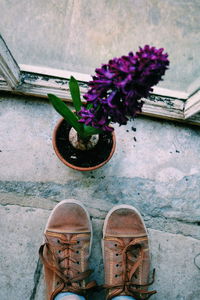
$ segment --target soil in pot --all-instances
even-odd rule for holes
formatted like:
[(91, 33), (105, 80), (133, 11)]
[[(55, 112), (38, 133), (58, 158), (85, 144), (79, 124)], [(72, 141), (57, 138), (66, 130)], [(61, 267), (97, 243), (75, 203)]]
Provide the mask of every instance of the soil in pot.
[(106, 160), (109, 156), (113, 145), (112, 133), (108, 132), (105, 132), (99, 135), (99, 140), (96, 146), (92, 149), (83, 151), (75, 149), (71, 144), (68, 139), (69, 133), (71, 126), (64, 120), (63, 120), (57, 130), (56, 141), (56, 143), (58, 150), (63, 158), (71, 164), (80, 167), (86, 168), (95, 166), (100, 164)]

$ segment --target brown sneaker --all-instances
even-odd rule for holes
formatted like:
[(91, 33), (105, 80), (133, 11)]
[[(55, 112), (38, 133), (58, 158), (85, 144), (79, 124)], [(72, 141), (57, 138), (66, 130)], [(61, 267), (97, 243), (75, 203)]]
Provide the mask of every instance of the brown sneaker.
[(122, 295), (131, 296), (138, 300), (148, 299), (152, 295), (156, 293), (156, 291), (148, 291), (148, 285), (152, 284), (148, 282), (148, 278), (150, 266), (150, 262), (147, 231), (145, 225), (139, 212), (134, 207), (127, 205), (119, 205), (110, 210), (106, 217), (104, 224), (102, 245), (104, 261), (105, 279), (105, 283), (104, 287), (108, 290), (107, 299), (111, 299), (115, 296)]
[(39, 253), (44, 266), (47, 300), (53, 300), (57, 293), (67, 291), (86, 296), (87, 291), (96, 285), (95, 281), (86, 284), (85, 279), (90, 275), (92, 271), (88, 269), (88, 260), (91, 250), (92, 228), (88, 212), (80, 202), (72, 200), (63, 200), (53, 210), (49, 218), (44, 232), (45, 238), (45, 243), (40, 248)]

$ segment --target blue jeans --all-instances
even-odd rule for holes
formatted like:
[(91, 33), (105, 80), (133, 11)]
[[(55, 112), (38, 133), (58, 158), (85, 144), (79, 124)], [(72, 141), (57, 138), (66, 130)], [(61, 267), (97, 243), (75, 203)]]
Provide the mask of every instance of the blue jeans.
[[(72, 293), (66, 292), (62, 292), (64, 293), (60, 293), (53, 299), (56, 300), (84, 300), (86, 299), (82, 296), (77, 295)], [(112, 300), (136, 300), (132, 297), (128, 296), (119, 296), (112, 298)]]

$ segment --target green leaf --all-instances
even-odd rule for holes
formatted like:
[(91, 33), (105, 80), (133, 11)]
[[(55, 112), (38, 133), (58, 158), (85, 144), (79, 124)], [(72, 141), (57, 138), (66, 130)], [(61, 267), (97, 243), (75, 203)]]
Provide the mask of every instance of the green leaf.
[(87, 109), (89, 109), (93, 108), (93, 104), (92, 103), (88, 103), (87, 105)]
[(48, 97), (56, 111), (74, 128), (80, 135), (81, 137), (83, 134), (83, 126), (82, 124), (78, 122), (78, 118), (77, 117), (67, 106), (61, 99), (56, 96), (52, 94), (48, 94)]
[(88, 126), (84, 125), (84, 136), (88, 137), (89, 136), (96, 134), (98, 134), (102, 133), (102, 130), (95, 128), (91, 126)]
[(75, 108), (75, 109), (77, 112), (80, 111), (82, 105), (81, 101), (79, 85), (78, 86), (78, 82), (72, 75), (69, 82), (69, 85), (70, 91), (72, 98), (73, 104)]

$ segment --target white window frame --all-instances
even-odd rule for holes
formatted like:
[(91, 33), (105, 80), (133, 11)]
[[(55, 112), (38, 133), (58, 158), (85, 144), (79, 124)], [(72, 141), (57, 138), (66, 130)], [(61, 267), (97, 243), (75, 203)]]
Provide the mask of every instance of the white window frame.
[[(70, 76), (73, 75), (79, 82), (82, 97), (87, 89), (87, 84), (91, 79), (90, 75), (73, 72), (54, 69), (43, 67), (28, 65), (18, 65), (12, 54), (1, 35), (0, 38), (0, 90), (7, 91), (17, 94), (28, 95), (47, 98), (47, 94), (51, 93), (55, 94), (62, 99), (70, 102), (71, 98), (68, 84)], [(162, 118), (170, 120), (179, 121), (190, 124), (200, 125), (200, 87), (194, 89), (187, 93), (187, 92), (176, 91), (164, 88), (154, 87), (153, 91), (148, 99), (143, 99), (145, 101), (142, 114), (158, 118)]]

